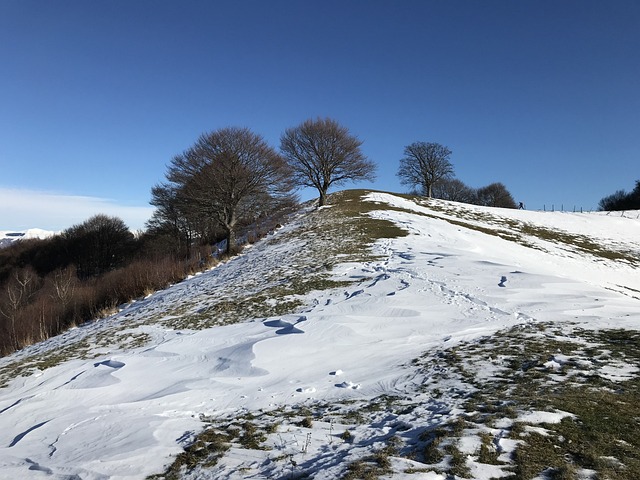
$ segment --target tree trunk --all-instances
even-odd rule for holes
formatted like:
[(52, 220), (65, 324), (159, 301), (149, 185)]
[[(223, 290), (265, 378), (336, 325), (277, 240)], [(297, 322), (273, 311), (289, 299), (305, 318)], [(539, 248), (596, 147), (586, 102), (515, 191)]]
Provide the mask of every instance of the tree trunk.
[(228, 255), (232, 255), (236, 251), (237, 247), (236, 243), (237, 241), (235, 232), (233, 228), (226, 226), (225, 228), (226, 232), (226, 236), (227, 242), (226, 249), (225, 253)]
[(327, 197), (326, 190), (319, 190), (319, 194), (320, 192), (318, 207), (322, 207), (323, 206), (326, 204)]

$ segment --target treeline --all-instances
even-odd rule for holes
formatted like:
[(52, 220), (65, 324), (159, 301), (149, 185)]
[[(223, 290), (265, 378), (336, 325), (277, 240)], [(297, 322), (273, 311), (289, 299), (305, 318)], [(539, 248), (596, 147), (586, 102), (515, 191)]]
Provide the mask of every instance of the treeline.
[(422, 142), (415, 142), (405, 147), (404, 156), (400, 161), (399, 169), (397, 174), (401, 183), (414, 189), (413, 193), (429, 197), (484, 206), (507, 208), (517, 208), (515, 200), (504, 184), (496, 182), (480, 188), (473, 188), (468, 186), (460, 180), (455, 178), (453, 165), (450, 160), (452, 153), (448, 147), (436, 143)]
[(443, 180), (441, 183), (434, 187), (434, 198), (436, 198), (483, 206), (506, 208), (517, 208), (517, 205), (512, 195), (504, 184), (500, 182), (495, 182), (483, 187), (477, 188), (469, 187), (460, 180), (452, 178)]
[(297, 204), (298, 199), (294, 192), (296, 188), (305, 186), (317, 189), (320, 206), (324, 203), (328, 188), (349, 181), (374, 179), (375, 165), (362, 154), (360, 147), (362, 143), (347, 130), (332, 119), (308, 120), (283, 132), (279, 152), (266, 143), (263, 137), (245, 128), (225, 128), (201, 135), (193, 146), (173, 158), (168, 167), (165, 181), (153, 187), (151, 204), (157, 207), (150, 224), (153, 228), (168, 233), (184, 246), (189, 246), (195, 239), (208, 243), (212, 233), (221, 232), (226, 240), (227, 253), (233, 253), (238, 224), (249, 219), (259, 219)]
[[(212, 266), (220, 260), (216, 246), (208, 243), (194, 242), (186, 249), (176, 237), (160, 230), (151, 229), (135, 236), (119, 218), (97, 215), (48, 239), (36, 239), (15, 241), (8, 247), (0, 249), (0, 355), (6, 355), (33, 343), (47, 339), (90, 319), (102, 318), (116, 312), (119, 305), (147, 295), (175, 283), (196, 272)], [(242, 241), (251, 243), (275, 228), (285, 211), (279, 211), (273, 216), (242, 228)], [(209, 237), (213, 241), (223, 238), (223, 233)]]
[(605, 211), (617, 211), (636, 210), (640, 210), (640, 180), (637, 180), (634, 188), (630, 193), (623, 190), (619, 190), (612, 194), (601, 199), (599, 203), (599, 209)]

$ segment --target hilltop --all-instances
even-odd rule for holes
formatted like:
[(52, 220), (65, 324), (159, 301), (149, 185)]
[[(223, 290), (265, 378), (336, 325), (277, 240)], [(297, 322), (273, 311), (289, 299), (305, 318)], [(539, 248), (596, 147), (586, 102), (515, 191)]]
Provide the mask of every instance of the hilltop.
[(629, 216), (496, 209), (375, 192), (347, 191), (331, 195), (328, 207), (300, 210), (282, 227), (226, 263), (124, 307), (116, 315), (84, 325), (0, 360), (0, 478), (167, 479), (313, 478), (317, 479), (394, 478), (427, 479), (474, 478), (603, 478), (634, 479), (640, 475), (640, 443), (632, 427), (639, 417), (640, 353), (640, 219)]
[(0, 248), (10, 245), (13, 242), (17, 240), (31, 239), (35, 238), (40, 239), (47, 238), (53, 236), (57, 232), (54, 232), (36, 228), (24, 230), (18, 231), (0, 231)]

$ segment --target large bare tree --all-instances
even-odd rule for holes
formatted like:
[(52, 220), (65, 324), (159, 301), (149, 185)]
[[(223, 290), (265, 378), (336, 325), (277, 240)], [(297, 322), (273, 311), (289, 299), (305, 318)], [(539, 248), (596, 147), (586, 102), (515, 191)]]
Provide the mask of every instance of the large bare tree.
[(404, 156), (400, 161), (400, 166), (397, 174), (402, 184), (412, 187), (420, 187), (425, 195), (430, 198), (432, 197), (433, 187), (443, 180), (449, 178), (453, 173), (453, 167), (449, 159), (452, 152), (448, 148), (437, 143), (415, 142), (405, 147)]
[[(260, 136), (245, 128), (230, 127), (201, 135), (194, 146), (173, 158), (167, 173), (168, 183), (154, 187), (154, 200), (176, 202), (173, 209), (163, 206), (162, 212), (181, 213), (191, 218), (205, 217), (212, 220), (225, 233), (228, 253), (236, 247), (236, 228), (240, 220), (246, 221), (272, 211), (284, 203), (290, 203), (293, 197), (291, 193), (293, 186), (290, 169), (284, 159)], [(159, 194), (170, 191), (174, 193), (161, 200)], [(177, 218), (166, 218), (173, 222)]]
[(316, 188), (319, 194), (319, 206), (325, 205), (328, 189), (332, 186), (336, 186), (348, 181), (375, 180), (376, 165), (363, 154), (360, 148), (363, 142), (351, 134), (347, 128), (340, 125), (334, 120), (326, 118), (306, 121), (296, 127), (287, 129), (282, 136), (280, 149), (293, 171), (294, 179), (297, 185)]

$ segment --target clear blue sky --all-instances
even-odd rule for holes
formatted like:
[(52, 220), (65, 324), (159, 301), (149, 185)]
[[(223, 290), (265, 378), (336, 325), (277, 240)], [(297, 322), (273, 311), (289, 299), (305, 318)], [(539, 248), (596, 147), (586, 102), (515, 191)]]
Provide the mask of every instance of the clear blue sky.
[(378, 164), (378, 182), (351, 185), (404, 192), (395, 174), (405, 146), (416, 141), (436, 142), (450, 147), (457, 178), (476, 188), (498, 180), (530, 208), (595, 208), (602, 197), (620, 189), (631, 190), (640, 173), (640, 3), (636, 0), (437, 1), (317, 0), (194, 1), (130, 0), (88, 1), (0, 0), (0, 230), (34, 227), (60, 230), (100, 212), (119, 215), (133, 228), (141, 228), (149, 212), (150, 187), (162, 180), (170, 158), (192, 145), (201, 133), (228, 126), (247, 126), (277, 148), (282, 131), (312, 117), (333, 117), (364, 141), (363, 151)]

